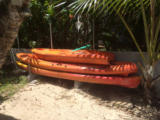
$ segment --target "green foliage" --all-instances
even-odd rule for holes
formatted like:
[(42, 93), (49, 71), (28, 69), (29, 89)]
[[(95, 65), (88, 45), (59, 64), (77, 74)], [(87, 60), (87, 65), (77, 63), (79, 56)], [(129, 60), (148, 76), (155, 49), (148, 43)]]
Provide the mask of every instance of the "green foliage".
[(9, 77), (5, 78), (7, 77), (1, 79), (0, 88), (0, 102), (1, 102), (6, 99), (13, 95), (14, 94), (21, 88), (25, 85), (26, 85), (27, 81), (27, 77), (25, 76), (20, 76), (18, 77)]
[[(132, 0), (107, 0), (98, 1), (92, 0), (77, 0), (73, 2), (68, 6), (77, 14), (77, 13), (81, 14), (85, 13), (89, 14), (90, 13), (94, 13), (95, 16), (97, 16), (97, 14), (102, 16), (107, 15), (105, 14), (112, 15), (113, 12), (117, 14), (126, 28), (130, 35), (133, 40), (133, 41), (142, 57), (145, 63), (152, 65), (158, 58), (157, 59), (159, 52), (158, 46), (160, 46), (159, 44), (157, 44), (159, 34), (160, 30), (160, 18), (155, 9), (159, 8), (159, 1), (157, 0)], [(139, 44), (133, 31), (132, 32), (132, 27), (130, 27), (126, 20), (125, 16), (127, 15), (131, 16), (128, 14), (134, 14), (134, 16), (138, 15), (142, 16), (144, 27), (145, 39), (147, 54), (148, 52), (149, 58), (147, 62), (142, 52), (141, 45)], [(149, 12), (151, 9), (151, 11), (148, 15), (148, 10)]]
[[(103, 15), (100, 13), (107, 14), (111, 14), (116, 10), (117, 13), (120, 13), (125, 15), (127, 12), (127, 14), (130, 13), (139, 13), (140, 8), (140, 4), (139, 0), (133, 0), (135, 1), (131, 0), (77, 0), (73, 2), (68, 6), (76, 12), (74, 13), (81, 13), (85, 12), (86, 13), (96, 13), (95, 15), (99, 14)], [(145, 7), (148, 7), (149, 5), (149, 0), (143, 0), (144, 2)], [(135, 15), (136, 17), (136, 14)]]
[[(130, 35), (129, 37), (127, 30), (123, 26), (119, 18), (114, 15), (106, 14), (103, 13), (103, 17), (99, 12), (101, 7), (97, 8), (97, 2), (96, 5), (96, 13), (92, 14), (94, 12), (89, 12), (86, 14), (82, 14), (82, 11), (79, 10), (78, 7), (74, 7), (75, 4), (79, 4), (75, 1), (57, 0), (52, 1), (50, 0), (32, 0), (30, 7), (32, 16), (26, 19), (26, 20), (21, 27), (19, 34), (20, 46), (21, 48), (44, 47), (48, 48), (50, 45), (49, 22), (52, 22), (53, 36), (53, 40), (54, 48), (77, 48), (85, 45), (90, 44), (93, 38), (93, 31), (92, 27), (93, 25), (92, 20), (95, 19), (95, 38), (96, 46), (98, 46), (98, 41), (101, 40), (105, 43), (106, 50), (110, 50), (114, 51), (119, 50), (129, 50), (136, 51), (136, 48), (130, 40)], [(130, 29), (131, 28), (135, 34), (138, 43), (142, 49), (142, 50), (146, 50), (146, 47), (143, 42), (144, 36), (142, 35), (144, 31), (142, 28), (143, 27), (141, 15), (140, 13), (138, 14), (131, 12), (128, 13), (126, 12), (124, 17), (130, 25)], [(80, 21), (83, 23), (81, 30), (78, 32), (75, 26), (77, 19), (77, 15), (81, 13), (81, 17)], [(90, 9), (85, 6), (86, 8), (84, 12)], [(80, 12), (75, 13), (76, 8)], [(105, 35), (110, 33), (110, 36)], [(15, 43), (15, 47), (18, 45)], [(91, 2), (92, 0), (88, 1)], [(118, 45), (121, 44), (121, 46)]]
[[(144, 31), (142, 28), (143, 27), (142, 20), (141, 16), (142, 16), (141, 12), (139, 12), (141, 9), (139, 0), (132, 1), (132, 0), (125, 1), (123, 0), (117, 0), (119, 1), (113, 0), (104, 0), (100, 1), (90, 0), (76, 0), (68, 4), (68, 6), (75, 14), (75, 16), (80, 14), (81, 16), (88, 15), (90, 23), (92, 24), (92, 19), (94, 18), (96, 25), (95, 23), (96, 28), (96, 32), (95, 36), (96, 40), (96, 43), (99, 39), (104, 41), (104, 43), (108, 43), (110, 44), (110, 48), (107, 47), (107, 50), (115, 50), (125, 48), (123, 49), (130, 50), (136, 50), (131, 41), (130, 43), (130, 38), (128, 34), (127, 30), (125, 30), (121, 23), (120, 18), (118, 18), (111, 13), (115, 12), (115, 10), (117, 14), (121, 14), (128, 22), (130, 25), (131, 30), (134, 32), (137, 39), (135, 43), (144, 51), (146, 50), (146, 46), (144, 46), (142, 39), (144, 39), (144, 36), (142, 35)], [(146, 9), (148, 8), (149, 4), (149, 0), (144, 0), (144, 4)], [(104, 37), (104, 32), (107, 34), (112, 34), (109, 36)], [(117, 42), (121, 44), (121, 46), (116, 46)], [(63, 4), (61, 5), (67, 4), (67, 3), (68, 2), (63, 2)]]
[[(77, 44), (77, 39), (76, 41), (77, 35), (75, 25), (75, 19), (70, 19), (69, 15), (73, 12), (66, 8), (68, 7), (63, 6), (63, 8), (55, 8), (55, 4), (59, 3), (62, 0), (57, 0), (53, 1), (49, 0), (32, 0), (31, 3), (30, 8), (32, 15), (31, 17), (27, 18), (23, 24), (22, 25), (19, 33), (20, 47), (23, 48), (42, 47), (50, 47), (50, 39), (49, 34), (50, 36), (49, 29), (49, 22), (52, 22), (53, 36), (53, 43), (55, 48), (76, 48)], [(35, 43), (34, 45), (31, 43)]]

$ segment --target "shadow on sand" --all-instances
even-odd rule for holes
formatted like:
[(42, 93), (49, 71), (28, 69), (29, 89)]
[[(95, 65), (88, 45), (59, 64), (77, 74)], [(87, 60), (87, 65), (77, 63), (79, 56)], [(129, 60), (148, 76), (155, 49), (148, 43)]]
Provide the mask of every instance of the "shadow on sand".
[[(82, 83), (79, 87), (80, 91), (86, 93), (96, 99), (98, 103), (108, 107), (121, 109), (122, 110), (127, 111), (130, 113), (139, 117), (145, 116), (146, 120), (159, 120), (160, 118), (160, 113), (156, 109), (149, 106), (148, 108), (148, 106), (143, 98), (143, 94), (141, 88), (133, 89), (126, 88), (117, 86), (106, 85), (102, 85), (86, 83)], [(55, 85), (66, 88), (67, 89), (73, 89), (74, 87), (74, 81), (59, 79), (47, 77), (39, 76), (37, 76), (36, 74), (35, 79), (41, 80), (39, 81), (44, 84), (47, 83), (49, 83)]]
[[(120, 101), (131, 102), (135, 103), (135, 105), (144, 103), (143, 104), (145, 105), (144, 101), (143, 103), (142, 100), (142, 93), (139, 88), (137, 89), (131, 89), (117, 86), (105, 85), (96, 84), (86, 83), (81, 83), (79, 87), (80, 90), (87, 93), (92, 96), (99, 98), (103, 101)], [(35, 79), (40, 80), (41, 83), (46, 84), (44, 83), (49, 83), (55, 85), (63, 87), (67, 89), (73, 89), (74, 87), (74, 81), (67, 80), (61, 79), (59, 79), (47, 77), (42, 76), (34, 75), (33, 81)]]
[[(81, 93), (83, 93), (87, 94), (97, 101), (98, 103), (104, 106), (124, 110), (122, 111), (127, 111), (134, 115), (139, 116), (137, 117), (145, 116), (145, 118), (147, 118), (151, 120), (159, 120), (160, 118), (160, 113), (154, 110), (153, 111), (151, 107), (148, 108), (148, 107), (143, 98), (143, 94), (140, 88), (134, 89), (130, 89), (117, 86), (105, 85), (94, 84), (86, 83), (81, 83), (81, 84), (78, 91)], [(74, 81), (59, 79), (47, 77), (31, 74), (31, 78), (29, 82), (36, 80), (40, 81), (41, 84), (46, 84), (50, 83), (50, 84), (62, 87), (69, 90), (74, 89)], [(7, 99), (1, 96), (0, 97), (0, 103), (1, 103)], [(7, 119), (2, 119), (3, 116), (1, 114), (0, 120), (12, 120), (11, 118)], [(151, 115), (149, 115), (153, 113), (155, 114)], [(15, 120), (17, 119), (12, 119)]]
[(0, 113), (0, 120), (19, 120), (21, 119), (17, 119), (11, 116), (5, 115)]

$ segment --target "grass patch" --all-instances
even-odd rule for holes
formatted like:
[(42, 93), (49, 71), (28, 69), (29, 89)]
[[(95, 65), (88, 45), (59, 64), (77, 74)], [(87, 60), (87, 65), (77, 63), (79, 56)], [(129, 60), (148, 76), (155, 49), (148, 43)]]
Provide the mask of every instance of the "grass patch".
[(22, 75), (18, 77), (8, 77), (8, 78), (6, 77), (1, 79), (0, 82), (0, 99), (1, 103), (2, 101), (7, 99), (11, 96), (15, 94), (20, 88), (24, 87), (25, 84), (26, 86), (27, 81), (27, 77), (23, 75)]

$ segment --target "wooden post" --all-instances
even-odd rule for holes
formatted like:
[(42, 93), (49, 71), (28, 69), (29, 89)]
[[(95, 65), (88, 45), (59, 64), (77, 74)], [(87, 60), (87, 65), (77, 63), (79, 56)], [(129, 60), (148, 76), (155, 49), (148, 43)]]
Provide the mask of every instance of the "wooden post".
[(92, 28), (93, 30), (92, 34), (93, 32), (93, 38), (92, 43), (93, 51), (95, 48), (95, 21), (93, 17)]
[(53, 42), (52, 29), (52, 23), (50, 21), (49, 25), (50, 31), (50, 41), (51, 47), (53, 50)]

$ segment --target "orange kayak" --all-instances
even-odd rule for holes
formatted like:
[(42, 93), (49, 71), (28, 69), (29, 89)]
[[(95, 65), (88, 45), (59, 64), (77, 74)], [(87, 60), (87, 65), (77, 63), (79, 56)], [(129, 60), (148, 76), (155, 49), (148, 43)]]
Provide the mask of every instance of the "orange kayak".
[(100, 84), (117, 85), (129, 88), (136, 88), (140, 83), (140, 77), (136, 76), (124, 77), (108, 76), (102, 76), (92, 75), (76, 74), (64, 72), (51, 71), (47, 70), (34, 67), (30, 67), (28, 69), (28, 66), (22, 63), (18, 62), (17, 61), (18, 66), (25, 70), (28, 70), (30, 68), (30, 70), (32, 73), (41, 75), (46, 76), (52, 77), (65, 79), (78, 81), (82, 82), (95, 83)]
[(137, 72), (138, 69), (137, 68), (136, 64), (129, 62), (115, 62), (111, 64), (113, 65), (106, 65), (108, 66), (100, 65), (82, 64), (71, 64), (59, 62), (54, 62), (46, 61), (39, 59), (38, 58), (35, 54), (25, 53), (17, 53), (16, 55), (18, 59), (22, 62), (26, 64), (30, 64), (32, 66), (39, 68), (51, 70), (62, 71), (76, 73), (91, 74), (108, 75), (121, 75), (128, 76), (128, 74), (132, 74)]
[(34, 53), (41, 59), (49, 61), (68, 62), (75, 63), (81, 63), (94, 64), (98, 64), (105, 65), (109, 64), (110, 61), (114, 60), (114, 55), (111, 53), (107, 52), (103, 52), (92, 50), (82, 50), (74, 51), (67, 49), (50, 49), (39, 48), (35, 49), (32, 49), (33, 54)]

